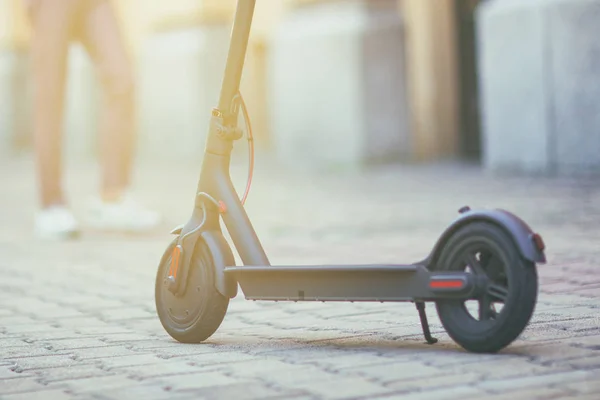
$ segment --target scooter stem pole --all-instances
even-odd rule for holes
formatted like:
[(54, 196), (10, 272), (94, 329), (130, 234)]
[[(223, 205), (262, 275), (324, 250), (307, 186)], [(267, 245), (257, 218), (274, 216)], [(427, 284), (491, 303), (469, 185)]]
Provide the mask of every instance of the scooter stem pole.
[(247, 49), (256, 0), (238, 0), (235, 15), (227, 61), (218, 105), (219, 109), (226, 112), (230, 110), (233, 99), (238, 93)]
[[(208, 195), (224, 203), (226, 210), (222, 215), (223, 220), (229, 232), (240, 257), (245, 265), (268, 266), (269, 261), (239, 198), (234, 188), (229, 175), (230, 159), (233, 141), (219, 134), (219, 127), (213, 118), (210, 126), (197, 192)], [(238, 0), (230, 41), (229, 49), (218, 106), (223, 121), (217, 122), (226, 126), (237, 126), (237, 115), (232, 114), (234, 111), (232, 105), (235, 97), (238, 93), (248, 44), (255, 5), (255, 0)], [(183, 235), (197, 228), (200, 222), (204, 220), (204, 211), (203, 203), (207, 200), (201, 196), (197, 196), (194, 212), (190, 221), (182, 230)], [(214, 211), (207, 216), (205, 226), (207, 230), (219, 230), (219, 220)]]

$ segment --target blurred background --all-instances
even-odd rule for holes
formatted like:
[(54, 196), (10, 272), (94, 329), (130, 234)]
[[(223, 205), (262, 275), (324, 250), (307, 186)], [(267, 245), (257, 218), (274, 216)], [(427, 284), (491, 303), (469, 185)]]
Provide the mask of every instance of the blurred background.
[[(259, 150), (287, 168), (326, 170), (353, 169), (383, 162), (435, 162), (448, 159), (474, 162), (486, 170), (542, 174), (597, 172), (600, 168), (600, 82), (597, 78), (600, 53), (597, 30), (598, 3), (589, 1), (433, 0), (258, 0), (242, 87), (249, 107)], [(216, 105), (236, 1), (230, 0), (114, 0), (136, 65), (138, 106), (138, 157), (153, 160), (198, 160), (201, 156), (211, 108)], [(30, 89), (28, 74), (28, 47), (31, 31), (21, 0), (0, 0), (0, 153), (4, 156), (28, 152), (31, 146)], [(95, 134), (99, 110), (98, 87), (93, 66), (83, 48), (75, 42), (70, 53), (65, 128), (65, 144), (69, 157), (92, 158), (96, 151)]]
[[(525, 219), (546, 241), (549, 264), (540, 269), (540, 309), (563, 310), (541, 313), (532, 333), (525, 340), (554, 341), (564, 346), (566, 335), (597, 334), (598, 319), (592, 308), (600, 296), (600, 0), (257, 0), (241, 90), (249, 107), (257, 151), (257, 167), (246, 209), (273, 265), (416, 262), (429, 253), (435, 240), (464, 206), (503, 208)], [(93, 377), (107, 373), (109, 366), (131, 362), (106, 360), (103, 369), (82, 367), (88, 358), (138, 355), (156, 345), (151, 354), (178, 354), (187, 360), (188, 347), (174, 348), (154, 312), (155, 269), (171, 237), (169, 230), (190, 219), (211, 110), (217, 106), (236, 0), (113, 0), (135, 66), (137, 145), (133, 192), (147, 206), (162, 213), (163, 224), (145, 235), (116, 234), (86, 227), (80, 241), (36, 241), (33, 236), (35, 212), (39, 207), (33, 154), (31, 28), (22, 0), (0, 0), (0, 339), (34, 343), (8, 352), (39, 376), (55, 374), (49, 365), (68, 368), (56, 375)], [(403, 353), (391, 353), (405, 339), (422, 342), (421, 329), (413, 307), (355, 304), (275, 305), (244, 302), (240, 291), (223, 326), (214, 337), (214, 351), (255, 353), (258, 366), (271, 347), (289, 355), (294, 364), (315, 349), (311, 343), (333, 339), (368, 335), (366, 351), (403, 355), (402, 363), (423, 349), (400, 345)], [(85, 198), (93, 196), (101, 185), (99, 122), (102, 121), (101, 88), (94, 65), (80, 43), (73, 43), (69, 52), (63, 142), (66, 198), (75, 215), (85, 215)], [(572, 371), (572, 358), (584, 352), (598, 365), (598, 356), (582, 346), (573, 355), (559, 346), (545, 350), (563, 361), (553, 363), (520, 349), (529, 362), (534, 359), (560, 371)], [(247, 142), (240, 140), (234, 147), (233, 183), (240, 194), (247, 178)], [(498, 360), (514, 375), (546, 374), (546, 366)], [(178, 370), (168, 370), (169, 355), (160, 360), (135, 359), (148, 365), (134, 376), (154, 374), (154, 364), (175, 375)], [(366, 376), (326, 386), (336, 393), (342, 387), (373, 383)], [(442, 341), (448, 339), (429, 306), (432, 330)], [(477, 378), (487, 381), (491, 375), (478, 362), (469, 361)], [(111, 383), (72, 383), (103, 394)], [(404, 373), (406, 366), (377, 373), (389, 381)], [(45, 346), (49, 338), (76, 338), (66, 345)], [(63, 358), (50, 361), (40, 355), (66, 348)], [(106, 348), (111, 342), (129, 347), (114, 353)], [(191, 375), (194, 386), (214, 377)], [(364, 345), (351, 339), (346, 349), (353, 352)], [(103, 398), (148, 398), (144, 393)], [(341, 356), (338, 367), (358, 363)], [(526, 387), (501, 380), (497, 387)], [(334, 339), (333, 346), (344, 348), (346, 339)], [(582, 304), (576, 294), (595, 298)], [(466, 360), (459, 352), (449, 353), (448, 357)], [(436, 349), (429, 355), (438, 362), (441, 354)], [(442, 373), (454, 367), (444, 359)], [(114, 383), (138, 386), (139, 380)], [(559, 379), (573, 384), (573, 374)], [(425, 374), (440, 375), (427, 366)], [(460, 389), (452, 394), (465, 398)], [(249, 390), (244, 380), (240, 390)]]

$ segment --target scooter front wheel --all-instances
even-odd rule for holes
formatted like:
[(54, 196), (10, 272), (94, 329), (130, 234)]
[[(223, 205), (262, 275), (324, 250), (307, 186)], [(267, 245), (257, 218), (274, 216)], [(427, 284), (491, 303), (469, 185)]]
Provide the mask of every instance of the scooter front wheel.
[(208, 247), (201, 239), (197, 242), (190, 262), (185, 291), (181, 294), (176, 295), (170, 291), (167, 284), (172, 254), (177, 243), (175, 239), (168, 247), (161, 260), (156, 277), (155, 288), (155, 298), (156, 308), (161, 324), (170, 336), (181, 343), (199, 343), (207, 339), (214, 334), (224, 319), (229, 303), (229, 299), (221, 295), (215, 288), (215, 273), (212, 256)]
[(442, 324), (451, 338), (466, 350), (479, 353), (495, 353), (507, 346), (519, 336), (528, 324), (533, 313), (537, 299), (538, 281), (535, 264), (523, 258), (511, 237), (500, 228), (492, 224), (483, 222), (473, 222), (459, 229), (451, 236), (444, 246), (439, 258), (438, 269), (450, 271), (466, 271), (474, 274), (479, 285), (473, 301), (455, 300), (441, 300), (436, 303), (438, 314)]

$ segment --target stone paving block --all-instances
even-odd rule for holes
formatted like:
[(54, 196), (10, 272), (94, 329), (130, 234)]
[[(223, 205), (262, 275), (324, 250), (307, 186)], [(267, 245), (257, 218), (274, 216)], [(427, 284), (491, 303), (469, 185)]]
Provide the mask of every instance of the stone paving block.
[[(39, 244), (35, 255), (22, 245), (30, 235), (21, 221), (29, 217), (28, 206), (16, 202), (15, 193), (12, 200), (0, 196), (0, 219), (15, 226), (9, 238), (0, 229), (0, 251), (4, 256), (0, 272), (11, 270), (14, 264), (27, 265), (12, 287), (0, 292), (0, 325), (6, 316), (33, 316), (14, 312), (12, 298), (24, 298), (23, 307), (58, 312), (57, 305), (84, 315), (44, 317), (42, 311), (33, 315), (38, 319), (4, 334), (5, 328), (0, 328), (0, 353), (19, 355), (15, 348), (32, 348), (32, 354), (54, 354), (0, 363), (7, 375), (34, 378), (41, 384), (77, 386), (87, 391), (76, 395), (75, 400), (87, 399), (109, 394), (111, 399), (129, 398), (140, 387), (168, 386), (170, 380), (186, 376), (221, 376), (223, 385), (169, 392), (173, 399), (211, 398), (216, 393), (244, 396), (235, 389), (247, 386), (248, 392), (274, 389), (273, 398), (329, 398), (327, 393), (341, 387), (351, 397), (401, 399), (416, 391), (431, 398), (459, 395), (472, 399), (501, 396), (504, 387), (516, 387), (508, 393), (515, 400), (537, 392), (551, 396), (572, 390), (564, 385), (593, 385), (596, 375), (543, 378), (543, 370), (581, 369), (585, 373), (596, 372), (596, 348), (600, 349), (600, 339), (594, 314), (600, 307), (600, 297), (584, 298), (573, 291), (545, 294), (542, 283), (537, 312), (523, 337), (497, 355), (473, 355), (459, 348), (442, 330), (433, 307), (427, 307), (432, 329), (441, 341), (434, 346), (424, 345), (417, 314), (412, 304), (248, 303), (241, 295), (233, 300), (223, 326), (203, 345), (178, 344), (163, 331), (156, 316), (132, 320), (110, 319), (123, 310), (139, 310), (139, 314), (153, 313), (154, 266), (170, 236), (164, 233), (125, 238), (89, 232), (77, 243)], [(344, 258), (372, 260), (374, 254), (393, 261), (404, 252), (427, 252), (452, 212), (465, 201), (508, 207), (536, 224), (549, 243), (548, 264), (539, 270), (552, 282), (560, 282), (567, 274), (593, 276), (600, 257), (596, 255), (600, 238), (595, 227), (600, 223), (600, 202), (581, 203), (578, 188), (548, 180), (486, 180), (471, 173), (460, 170), (461, 191), (480, 186), (482, 195), (454, 195), (438, 170), (434, 175), (394, 169), (361, 177), (315, 177), (290, 186), (286, 181), (258, 179), (249, 209), (272, 256), (292, 262), (307, 262), (313, 259), (337, 261)], [(155, 199), (184, 220), (188, 211), (171, 206), (179, 191), (164, 199), (157, 196), (154, 188), (160, 184), (172, 186), (171, 179), (182, 174), (160, 172), (147, 181), (146, 199)], [(15, 181), (33, 193), (33, 177), (27, 168), (10, 168), (17, 174), (8, 176), (0, 159), (0, 181)], [(488, 392), (489, 387), (473, 387), (489, 369), (503, 379), (482, 382), (501, 389), (496, 393)], [(366, 246), (355, 234), (367, 224), (372, 250), (356, 255), (356, 249)], [(308, 223), (300, 203), (315, 207), (316, 225)], [(77, 169), (73, 182), (94, 187), (90, 176)], [(322, 198), (340, 202), (334, 211), (321, 205)], [(203, 381), (187, 377), (180, 386), (204, 385)], [(561, 218), (583, 206), (586, 216)], [(363, 213), (350, 221), (348, 210), (364, 209)], [(590, 189), (600, 201), (600, 186), (595, 182)], [(399, 193), (397, 188), (411, 184), (411, 194)], [(370, 195), (355, 197), (357, 184)], [(363, 207), (367, 202), (377, 202), (378, 210)], [(65, 287), (77, 287), (71, 295), (64, 296)], [(131, 266), (126, 272), (114, 266), (126, 263)], [(18, 361), (20, 374), (10, 370)], [(88, 357), (84, 361), (71, 360), (72, 356)], [(197, 177), (190, 174), (189, 181), (193, 187)], [(286, 207), (265, 206), (272, 204), (290, 204)], [(114, 298), (105, 291), (111, 287)], [(111, 320), (99, 320), (102, 314)], [(153, 170), (151, 165), (142, 176)]]
[(590, 350), (600, 350), (600, 333), (595, 333), (597, 334), (585, 335), (569, 338), (564, 342), (579, 348)]
[(120, 400), (129, 399), (152, 400), (177, 400), (199, 398), (186, 394), (178, 394), (171, 391), (165, 391), (160, 385), (154, 384), (139, 383), (134, 386), (128, 386), (92, 392), (94, 399), (101, 400)]
[(564, 385), (564, 388), (571, 390), (577, 393), (584, 394), (600, 394), (600, 380), (598, 379), (596, 373), (596, 376), (586, 380), (578, 382), (571, 383)]
[[(302, 382), (290, 382), (286, 384), (286, 388), (292, 388), (306, 391), (312, 394), (330, 399), (374, 398), (379, 395), (390, 393), (393, 391), (388, 388), (368, 381), (368, 380), (356, 377), (346, 377), (336, 376), (332, 374), (323, 374), (322, 379)], [(335, 381), (335, 384), (330, 383)]]
[(330, 360), (341, 355), (348, 355), (352, 357), (356, 357), (356, 354), (352, 353), (350, 354), (346, 351), (338, 349), (332, 346), (325, 346), (317, 344), (311, 346), (304, 344), (300, 344), (294, 348), (275, 348), (265, 349), (264, 351), (253, 349), (251, 354), (259, 356), (264, 356), (281, 360), (285, 362), (297, 364), (303, 364), (310, 363), (321, 360)]
[(234, 376), (238, 378), (259, 378), (262, 376), (274, 373), (280, 373), (283, 371), (293, 369), (303, 369), (304, 365), (286, 363), (275, 359), (259, 359), (252, 363), (237, 363), (226, 365), (225, 366), (224, 372), (228, 375)]
[(51, 319), (66, 318), (77, 318), (85, 316), (84, 312), (69, 307), (61, 306), (53, 304), (49, 305), (48, 304), (42, 308), (37, 308), (27, 311), (27, 313), (37, 318)]
[(399, 360), (402, 362), (423, 357), (428, 355), (447, 354), (448, 351), (455, 352), (455, 345), (443, 339), (442, 335), (437, 335), (440, 340), (435, 346), (428, 345), (424, 343), (424, 339), (420, 335), (418, 339), (412, 338), (413, 335), (403, 336), (392, 335), (385, 332), (379, 334), (373, 333), (362, 335), (356, 335), (351, 337), (335, 340), (335, 347), (338, 352), (344, 351), (343, 354), (353, 351), (359, 351), (371, 354), (375, 353), (387, 359)]
[(126, 387), (133, 387), (139, 385), (137, 381), (130, 379), (126, 376), (122, 375), (109, 375), (105, 376), (100, 376), (78, 379), (71, 380), (64, 382), (57, 382), (48, 384), (48, 388), (59, 387), (64, 387), (74, 394), (99, 393), (108, 390)]
[(469, 386), (474, 384), (483, 380), (483, 376), (476, 371), (464, 372), (457, 372), (452, 368), (442, 370), (434, 375), (423, 377), (407, 379), (400, 377), (396, 380), (387, 382), (385, 386), (396, 391), (405, 392), (435, 390), (443, 388), (449, 388), (449, 390), (458, 385), (462, 385)]
[(42, 309), (47, 307), (47, 301), (34, 297), (26, 297), (22, 297), (17, 300), (19, 301), (14, 301), (11, 305), (14, 310), (20, 313), (26, 313), (32, 310), (38, 309)]
[(466, 365), (473, 365), (488, 361), (492, 361), (500, 359), (505, 359), (511, 356), (484, 354), (475, 354), (460, 350), (452, 349), (450, 351), (438, 350), (434, 349), (438, 344), (431, 346), (432, 350), (428, 351), (421, 351), (418, 357), (419, 360), (427, 365), (443, 368), (454, 368), (455, 366)]
[[(230, 316), (228, 310), (228, 314), (225, 318), (218, 332), (232, 332), (230, 333), (239, 332), (244, 332), (248, 329), (253, 329), (254, 325), (250, 322), (244, 322), (234, 316)], [(244, 314), (248, 311), (243, 311)]]
[(155, 354), (161, 358), (167, 359), (172, 358), (181, 358), (198, 357), (201, 363), (202, 358), (206, 357), (207, 360), (210, 360), (209, 356), (215, 352), (215, 349), (212, 347), (204, 345), (183, 345), (179, 346), (175, 346), (162, 348), (157, 348), (151, 351)]
[(81, 294), (62, 298), (61, 297), (60, 304), (71, 306), (83, 312), (87, 312), (116, 309), (115, 310), (122, 308), (123, 304), (120, 300), (103, 298), (89, 294)]
[(595, 287), (597, 288), (592, 288), (588, 289), (580, 288), (577, 289), (577, 294), (579, 295), (588, 297), (592, 298), (596, 298), (600, 297), (600, 287)]
[(104, 336), (103, 341), (110, 344), (126, 343), (130, 343), (138, 341), (142, 341), (151, 340), (155, 338), (149, 335), (140, 334), (129, 330), (125, 330), (121, 332), (109, 333), (109, 332), (102, 334)]
[[(9, 360), (17, 358), (28, 357), (58, 354), (46, 348), (33, 346), (30, 345), (28, 346), (12, 347), (2, 350), (2, 358)], [(61, 352), (60, 354), (65, 354), (65, 352)]]
[(485, 399), (494, 400), (543, 400), (562, 399), (567, 398), (574, 394), (574, 392), (563, 388), (542, 387), (540, 388), (525, 390), (520, 390), (517, 392), (487, 394)]
[(598, 304), (597, 300), (587, 299), (580, 296), (569, 293), (558, 293), (560, 294), (544, 295), (540, 295), (541, 300), (554, 305), (553, 307), (558, 309), (566, 307), (577, 306), (589, 306), (594, 308), (598, 308)]
[(266, 399), (273, 400), (285, 400), (289, 399), (298, 400), (316, 400), (320, 398), (313, 395), (308, 395), (300, 394), (303, 392), (299, 392), (296, 394), (292, 394), (289, 392), (282, 396), (280, 396), (270, 397)]
[(0, 395), (10, 394), (15, 393), (34, 392), (38, 390), (42, 390), (46, 387), (38, 382), (35, 378), (29, 377), (24, 377), (22, 378), (4, 379), (0, 379)]
[(563, 372), (560, 372), (542, 375), (527, 376), (518, 378), (494, 379), (490, 377), (485, 381), (478, 384), (477, 386), (485, 390), (498, 392), (511, 391), (516, 391), (524, 389), (530, 389), (538, 387), (542, 387), (552, 385), (559, 385), (577, 381), (585, 381), (589, 379), (593, 379), (593, 374), (588, 371), (567, 371)]
[(159, 360), (161, 361), (149, 365), (118, 367), (114, 368), (112, 371), (128, 374), (131, 378), (142, 380), (145, 379), (175, 375), (181, 375), (191, 373), (196, 373), (211, 370), (211, 367), (207, 368), (199, 367), (190, 362), (182, 360), (173, 361), (171, 360)]
[(134, 343), (127, 343), (126, 347), (134, 351), (141, 351), (151, 349), (165, 349), (169, 348), (186, 349), (191, 350), (200, 347), (196, 345), (185, 344), (177, 342), (174, 340), (162, 340), (158, 338), (153, 339), (133, 342)]
[(15, 337), (8, 337), (4, 335), (0, 334), (0, 346), (2, 349), (6, 349), (12, 347), (22, 347), (27, 345), (29, 344), (22, 339), (23, 338)]
[(127, 321), (131, 319), (142, 318), (150, 318), (154, 319), (156, 316), (156, 314), (141, 309), (136, 307), (123, 307), (116, 309), (99, 311), (99, 315), (102, 320), (109, 321), (121, 321), (119, 320)]
[(86, 335), (82, 335), (76, 332), (71, 329), (60, 327), (62, 328), (52, 328), (52, 330), (41, 331), (34, 331), (24, 332), (20, 334), (23, 339), (31, 343), (49, 340), (64, 339), (79, 338)]
[(119, 339), (126, 340), (126, 338), (131, 336), (124, 336), (127, 335), (136, 335), (131, 330), (123, 326), (112, 324), (101, 324), (103, 325), (91, 326), (79, 326), (74, 328), (73, 331), (79, 335), (84, 336), (99, 336), (108, 338), (109, 337), (114, 338), (113, 341), (118, 341)]
[(78, 338), (50, 340), (43, 342), (38, 343), (42, 344), (46, 347), (54, 351), (57, 351), (83, 349), (103, 347), (106, 346), (106, 343), (94, 337), (80, 337)]
[(305, 391), (279, 389), (267, 386), (260, 383), (243, 383), (241, 384), (232, 384), (220, 386), (197, 389), (190, 391), (197, 399), (213, 400), (228, 399), (260, 400), (269, 399), (285, 399), (292, 398), (294, 399), (298, 396), (306, 395)]
[(562, 397), (561, 400), (597, 400), (598, 398), (598, 393), (594, 393), (589, 395), (583, 394), (585, 395), (579, 394), (575, 394), (571, 396)]
[(549, 319), (561, 319), (565, 321), (570, 320), (576, 320), (580, 318), (592, 318), (597, 314), (597, 310), (589, 306), (572, 306), (559, 309), (549, 310), (541, 310), (536, 308), (536, 315), (535, 322), (540, 321), (546, 321)]
[(21, 358), (15, 361), (18, 369), (18, 370), (23, 371), (35, 370), (47, 368), (65, 367), (72, 366), (82, 365), (86, 364), (76, 360), (70, 355), (51, 355), (47, 356), (38, 356), (26, 358)]
[(0, 400), (92, 400), (70, 394), (67, 394), (64, 390), (58, 389), (45, 389), (40, 391), (32, 392), (22, 393), (0, 396)]
[(570, 338), (576, 335), (576, 332), (572, 330), (574, 324), (569, 321), (563, 322), (548, 322), (535, 324), (535, 329), (529, 329), (522, 333), (519, 340), (526, 341), (542, 341), (550, 339), (563, 339)]
[(159, 358), (155, 355), (151, 354), (134, 354), (130, 355), (107, 357), (103, 357), (99, 359), (99, 365), (106, 369), (110, 369), (114, 368), (135, 366), (152, 365), (164, 361)]
[(179, 391), (199, 389), (220, 386), (224, 386), (236, 384), (251, 384), (251, 381), (238, 379), (228, 376), (220, 372), (202, 372), (198, 373), (172, 376), (156, 379), (155, 382), (160, 382), (166, 390), (173, 391)]
[(575, 391), (579, 393), (596, 393), (600, 394), (600, 379), (598, 379), (598, 368), (592, 372), (592, 376), (588, 379), (579, 382), (575, 382), (565, 385), (565, 387), (571, 390)]
[(589, 356), (593, 353), (588, 348), (569, 345), (568, 343), (558, 342), (559, 343), (542, 344), (538, 344), (530, 346), (526, 346), (514, 350), (515, 353), (531, 358), (537, 363), (550, 364), (555, 363), (564, 364), (563, 361), (575, 359)]
[(65, 367), (48, 368), (34, 371), (40, 382), (47, 383), (64, 381), (75, 380), (86, 378), (101, 377), (101, 376), (114, 375), (113, 373), (103, 370), (96, 365), (89, 365), (91, 364), (84, 365), (76, 364), (71, 366)]
[(307, 384), (312, 382), (341, 377), (342, 376), (325, 371), (317, 366), (309, 365), (290, 365), (284, 368), (258, 373), (254, 373), (252, 369), (243, 370), (239, 368), (232, 372), (229, 370), (224, 373), (230, 374), (234, 377), (244, 379), (251, 379), (260, 378), (260, 380), (278, 387), (287, 387), (294, 384)]
[(376, 354), (365, 352), (354, 352), (349, 354), (343, 351), (338, 351), (338, 354), (334, 357), (322, 359), (314, 359), (309, 363), (324, 367), (333, 371), (339, 371), (353, 368), (357, 366), (366, 367), (373, 366), (376, 368), (383, 366), (383, 368), (392, 364), (394, 361)]
[(149, 318), (143, 318), (127, 320), (122, 321), (123, 325), (134, 331), (142, 334), (157, 335), (161, 335), (164, 333), (164, 329), (156, 317), (156, 316)]
[(443, 372), (440, 369), (415, 362), (399, 363), (390, 363), (385, 364), (373, 365), (362, 365), (358, 363), (351, 367), (340, 370), (345, 374), (354, 374), (365, 377), (369, 379), (385, 383), (403, 380), (409, 381), (429, 376), (436, 376)]
[[(278, 327), (265, 326), (264, 329), (254, 329), (249, 332), (244, 331), (244, 336), (253, 335), (264, 338), (263, 342), (271, 341), (284, 342), (288, 342), (292, 340), (305, 343), (315, 343), (330, 340), (337, 340), (357, 335), (356, 332), (346, 332), (332, 328), (318, 327), (306, 328), (297, 326), (284, 328)], [(265, 345), (269, 345), (268, 343), (264, 343)]]
[(560, 364), (537, 364), (526, 359), (520, 358), (510, 358), (508, 359), (500, 359), (484, 361), (476, 364), (477, 365), (470, 364), (463, 366), (458, 365), (453, 367), (453, 371), (472, 371), (475, 367), (484, 377), (484, 379), (498, 379), (537, 375), (543, 375), (556, 372), (568, 371), (572, 370), (568, 365)]
[(83, 314), (83, 316), (76, 317), (72, 318), (62, 318), (55, 323), (62, 328), (78, 330), (84, 326), (84, 329), (97, 328), (105, 328), (105, 329), (109, 326), (106, 322), (101, 320), (100, 318)]
[[(569, 360), (568, 363), (573, 369), (591, 369), (600, 370), (600, 354), (592, 355), (591, 353), (589, 357), (578, 359)], [(600, 353), (600, 352), (596, 351), (595, 353)]]
[(15, 314), (15, 313), (12, 309), (4, 308), (4, 306), (0, 306), (0, 317), (4, 318), (3, 319), (7, 317), (14, 316)]
[(22, 325), (29, 325), (33, 324), (37, 321), (29, 316), (21, 315), (14, 315), (12, 316), (2, 318), (0, 326), (5, 327), (17, 326)]
[(290, 351), (307, 348), (307, 344), (293, 338), (275, 339), (269, 340), (269, 336), (264, 332), (259, 335), (246, 335), (242, 337), (234, 335), (221, 334), (213, 343), (218, 351), (239, 351), (240, 348), (245, 348), (244, 352), (253, 356), (268, 357), (275, 357), (280, 358), (282, 349)]
[(79, 349), (72, 350), (72, 354), (76, 360), (90, 360), (97, 361), (100, 359), (111, 357), (117, 357), (124, 356), (137, 355), (140, 353), (135, 353), (122, 345), (108, 345), (106, 343), (104, 347), (95, 347)]
[(255, 362), (261, 360), (246, 354), (239, 352), (228, 351), (226, 352), (216, 352), (183, 356), (187, 360), (192, 361), (195, 365), (202, 366), (212, 366), (220, 364), (225, 364), (229, 365), (233, 363), (240, 363)]
[(30, 324), (24, 324), (13, 326), (5, 326), (5, 330), (6, 334), (17, 334), (22, 335), (35, 336), (35, 333), (38, 333), (43, 336), (50, 335), (54, 332), (60, 333), (64, 332), (53, 325), (53, 323), (51, 322), (32, 321)]
[(32, 374), (30, 373), (23, 373), (15, 372), (15, 368), (16, 364), (17, 363), (13, 364), (12, 363), (8, 365), (4, 365), (0, 366), (0, 379), (20, 378), (32, 376)]
[(482, 399), (486, 398), (487, 394), (486, 392), (471, 386), (454, 386), (456, 387), (434, 390), (430, 390), (419, 392), (396, 394), (389, 397), (379, 396), (381, 397), (369, 397), (374, 400), (392, 399), (415, 400), (453, 400), (476, 399)]

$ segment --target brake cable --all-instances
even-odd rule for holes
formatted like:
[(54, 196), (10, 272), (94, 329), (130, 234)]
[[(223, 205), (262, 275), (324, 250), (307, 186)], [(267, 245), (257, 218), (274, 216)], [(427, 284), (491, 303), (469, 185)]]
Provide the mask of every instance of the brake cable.
[(241, 199), (241, 204), (245, 205), (251, 186), (253, 177), (254, 167), (254, 144), (252, 128), (246, 104), (240, 91), (234, 97), (234, 105), (236, 100), (239, 102), (246, 128), (246, 133), (248, 144), (248, 155), (249, 159), (248, 164), (248, 173), (246, 185), (244, 193)]
[[(239, 103), (246, 128), (246, 133), (248, 144), (248, 154), (249, 160), (247, 181), (244, 192), (240, 200), (242, 205), (245, 205), (251, 187), (254, 170), (254, 144), (252, 128), (246, 104), (240, 91), (234, 96), (232, 103), (233, 114), (237, 115), (236, 107)], [(196, 196), (205, 198), (216, 205), (220, 213), (226, 212), (226, 207), (224, 203), (215, 199), (207, 193), (203, 192), (199, 192)], [(205, 217), (202, 222), (198, 227), (187, 234), (184, 237), (189, 235), (201, 228), (205, 221)], [(204, 206), (202, 203), (202, 207), (204, 210)]]

